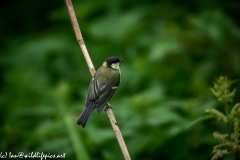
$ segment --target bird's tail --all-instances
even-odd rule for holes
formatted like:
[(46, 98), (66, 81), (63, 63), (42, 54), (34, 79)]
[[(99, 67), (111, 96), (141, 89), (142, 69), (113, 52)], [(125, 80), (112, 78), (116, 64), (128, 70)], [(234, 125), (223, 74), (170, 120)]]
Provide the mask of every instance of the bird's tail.
[(77, 122), (78, 125), (82, 125), (83, 129), (85, 127), (91, 115), (91, 114), (93, 111), (95, 107), (95, 104), (93, 103), (91, 103), (86, 107), (85, 108), (81, 114)]

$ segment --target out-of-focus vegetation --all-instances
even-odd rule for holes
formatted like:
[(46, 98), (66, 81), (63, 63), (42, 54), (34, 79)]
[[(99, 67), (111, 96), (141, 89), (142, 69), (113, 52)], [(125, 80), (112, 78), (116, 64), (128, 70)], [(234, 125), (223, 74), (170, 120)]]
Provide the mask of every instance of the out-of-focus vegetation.
[[(122, 79), (120, 87), (110, 102), (132, 158), (146, 160), (160, 159), (165, 160), (203, 160), (211, 158), (212, 147), (219, 142), (211, 135), (216, 130), (223, 134), (226, 128), (224, 124), (216, 124), (214, 119), (199, 120), (198, 118), (207, 115), (204, 111), (208, 108), (213, 108), (219, 105), (209, 89), (214, 79), (220, 75), (227, 75), (233, 79), (239, 79), (240, 71), (240, 25), (238, 20), (240, 4), (239, 0), (225, 1), (178, 0), (170, 1), (166, 0), (158, 1), (114, 0), (72, 0), (85, 42), (95, 67), (98, 68), (107, 57), (114, 55), (126, 60), (121, 66), (122, 72)], [(45, 0), (37, 1), (24, 0), (12, 2), (6, 1), (1, 3), (0, 48), (0, 109), (0, 151), (17, 153), (21, 151), (26, 153), (33, 152), (42, 152), (56, 154), (66, 153), (66, 159), (74, 159), (83, 160), (92, 159), (119, 160), (123, 158), (112, 128), (105, 112), (100, 113), (94, 112), (86, 128), (84, 129), (76, 125), (76, 121), (84, 106), (85, 96), (91, 77), (73, 32), (64, 1), (55, 0), (49, 1)], [(234, 103), (239, 101), (240, 92), (236, 92)], [(239, 80), (234, 86), (240, 88)]]

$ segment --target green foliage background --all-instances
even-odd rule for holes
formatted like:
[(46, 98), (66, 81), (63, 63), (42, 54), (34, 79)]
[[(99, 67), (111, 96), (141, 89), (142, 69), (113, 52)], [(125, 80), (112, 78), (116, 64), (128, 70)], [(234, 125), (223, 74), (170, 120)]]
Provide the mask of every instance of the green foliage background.
[[(233, 79), (238, 79), (240, 74), (240, 32), (238, 16), (239, 16), (240, 2), (236, 0), (229, 1), (181, 0), (142, 1), (132, 0), (101, 0), (72, 0), (74, 5), (83, 36), (94, 65), (97, 69), (107, 57), (114, 55), (126, 60), (121, 66), (122, 72), (122, 78), (121, 85), (111, 101), (113, 109), (132, 158), (146, 160), (160, 159), (165, 160), (197, 160), (210, 159), (211, 148), (218, 142), (211, 134), (216, 130), (225, 131), (225, 126), (217, 126), (212, 118), (195, 124), (196, 119), (204, 115), (205, 109), (218, 106), (216, 100), (209, 90), (214, 79), (220, 75), (226, 75)], [(123, 159), (120, 149), (105, 112), (99, 114), (94, 112), (85, 130), (76, 125), (76, 121), (84, 106), (85, 96), (91, 77), (73, 32), (64, 1), (55, 0), (49, 1), (45, 0), (39, 1), (24, 0), (12, 2), (4, 0), (0, 7), (0, 35), (0, 90), (0, 152), (42, 152), (54, 154), (66, 153), (66, 159), (95, 159), (114, 160)], [(240, 95), (238, 91), (234, 102), (239, 101)], [(240, 88), (240, 84), (238, 81), (234, 86)]]

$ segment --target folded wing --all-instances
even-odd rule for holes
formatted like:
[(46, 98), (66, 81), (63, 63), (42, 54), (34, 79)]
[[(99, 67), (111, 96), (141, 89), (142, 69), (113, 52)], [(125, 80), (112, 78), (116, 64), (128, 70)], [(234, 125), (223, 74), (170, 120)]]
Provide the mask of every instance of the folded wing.
[(113, 87), (112, 86), (108, 86), (100, 84), (97, 80), (93, 79), (91, 82), (90, 87), (89, 85), (88, 93), (86, 101), (86, 107), (93, 103), (95, 104), (95, 108), (97, 108), (97, 111), (100, 112), (101, 112), (106, 105), (107, 103), (111, 98), (115, 92), (117, 88), (117, 86)]

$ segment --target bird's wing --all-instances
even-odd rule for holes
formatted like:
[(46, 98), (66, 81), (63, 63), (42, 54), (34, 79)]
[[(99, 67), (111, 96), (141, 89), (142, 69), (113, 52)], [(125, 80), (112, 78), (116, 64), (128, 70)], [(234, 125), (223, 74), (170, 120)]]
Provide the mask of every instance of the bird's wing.
[(86, 101), (86, 105), (87, 107), (89, 103), (93, 102), (97, 105), (96, 106), (98, 112), (101, 112), (104, 107), (105, 107), (107, 103), (113, 95), (117, 88), (117, 86), (113, 87), (108, 86), (104, 85), (102, 85), (95, 79), (93, 79), (90, 84), (88, 91), (88, 93)]
[(98, 100), (96, 102), (100, 105), (97, 107), (97, 111), (100, 112), (101, 112), (106, 105), (107, 103), (111, 98), (115, 92), (117, 88), (113, 89), (112, 87), (106, 87), (106, 90), (100, 95)]

